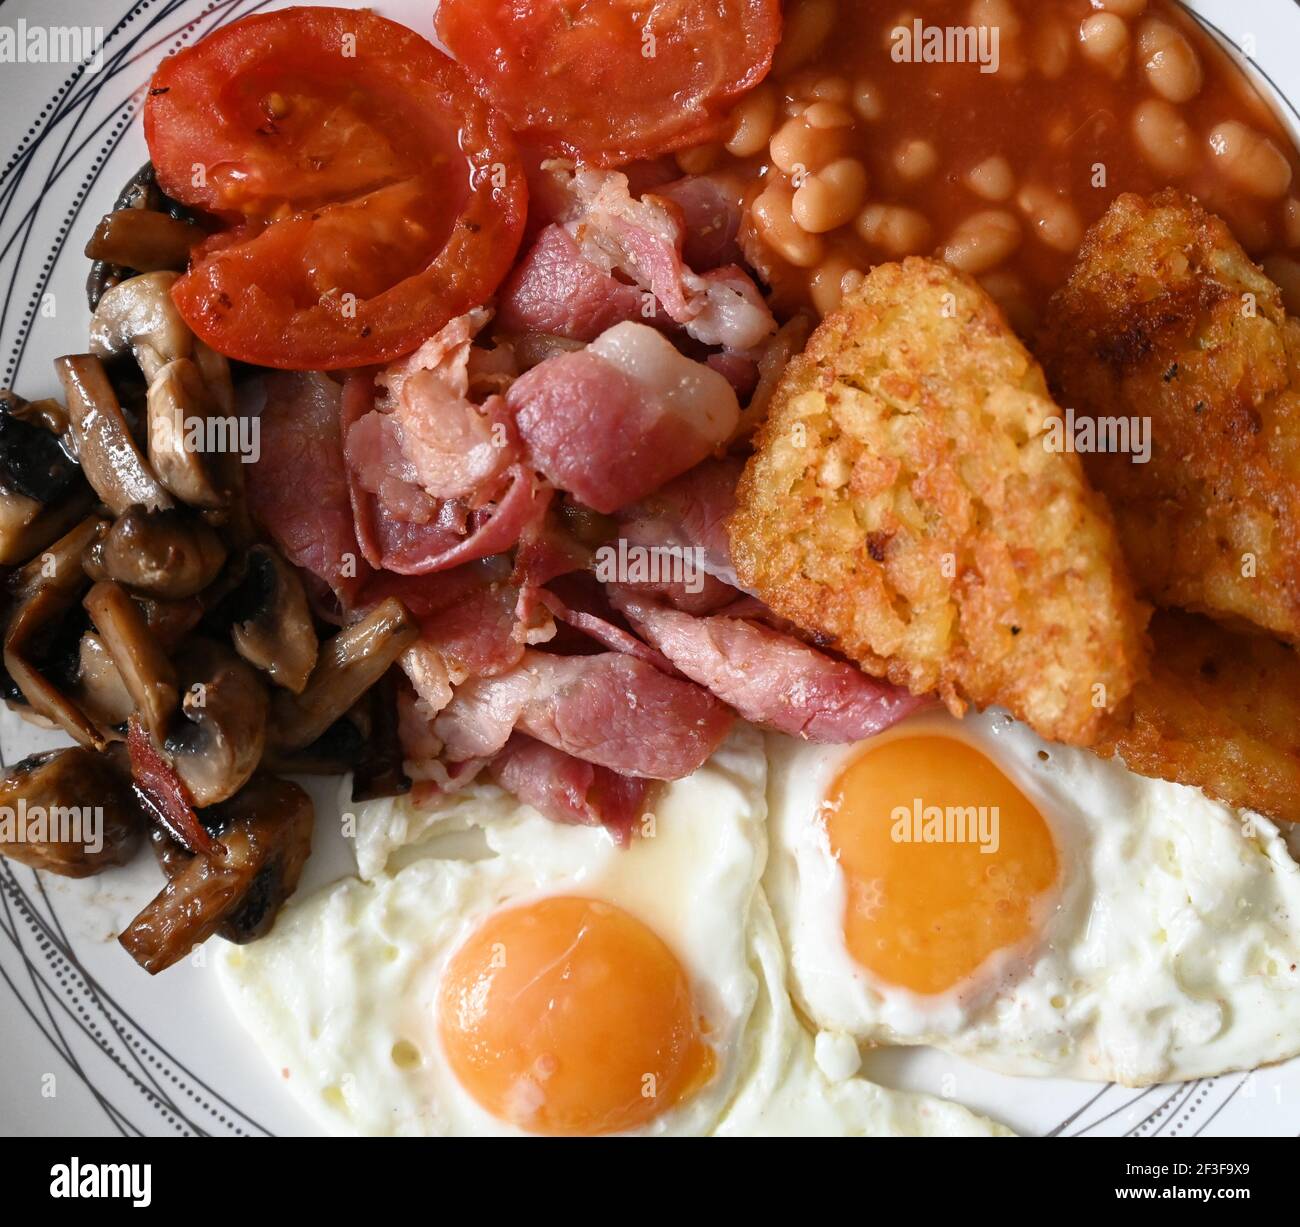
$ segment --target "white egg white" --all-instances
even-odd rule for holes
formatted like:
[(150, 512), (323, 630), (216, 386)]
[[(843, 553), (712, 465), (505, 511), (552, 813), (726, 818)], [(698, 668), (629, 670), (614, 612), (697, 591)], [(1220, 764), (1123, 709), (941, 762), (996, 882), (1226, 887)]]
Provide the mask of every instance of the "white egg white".
[(1062, 878), (1031, 944), (981, 969), (968, 983), (948, 993), (924, 997), (874, 979), (850, 954), (842, 937), (846, 882), (830, 849), (821, 807), (838, 770), (862, 747), (817, 747), (779, 736), (768, 737), (771, 854), (765, 884), (789, 958), (793, 996), (818, 1029), (873, 1044), (930, 1044), (1004, 1072), (1120, 1082), (1134, 1086), (1208, 1076), (1289, 1058), (1300, 1049), (1300, 871), (1273, 823), (1211, 802), (1197, 790), (1143, 778), (1084, 751), (1048, 744), (1003, 713), (988, 713), (961, 721), (933, 714), (907, 721), (885, 737), (930, 731), (967, 739), (985, 752), (1040, 809), (1056, 840)]

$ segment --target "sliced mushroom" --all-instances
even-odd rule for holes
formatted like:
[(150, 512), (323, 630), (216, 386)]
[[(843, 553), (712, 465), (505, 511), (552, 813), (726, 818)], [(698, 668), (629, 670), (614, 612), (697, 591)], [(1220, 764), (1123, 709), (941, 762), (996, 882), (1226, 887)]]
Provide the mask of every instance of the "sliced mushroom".
[[(182, 358), (168, 363), (156, 373), (147, 392), (148, 452), (150, 465), (163, 485), (181, 501), (195, 507), (211, 509), (221, 508), (229, 502), (230, 494), (222, 480), (220, 458), (207, 456), (203, 441), (214, 402), (198, 366), (190, 358)], [(197, 428), (199, 446), (194, 445)]]
[(74, 693), (79, 705), (102, 729), (118, 729), (124, 725), (134, 710), (134, 702), (101, 636), (93, 631), (85, 631), (79, 643), (77, 684)]
[(13, 602), (4, 640), (4, 665), (8, 674), (34, 712), (60, 726), (84, 746), (102, 750), (107, 739), (87, 713), (46, 675), (42, 665), (87, 583), (80, 559), (90, 544), (109, 527), (105, 520), (92, 515), (16, 573), (9, 583)]
[(184, 692), (182, 716), (162, 745), (197, 809), (224, 802), (245, 784), (262, 759), (267, 730), (268, 696), (256, 672), (226, 647), (212, 640), (196, 638), (182, 646), (180, 672)]
[(226, 549), (214, 529), (178, 509), (150, 513), (136, 505), (120, 517), (106, 535), (92, 544), (83, 561), (88, 575), (97, 580), (113, 580), (137, 591), (168, 600), (179, 600), (197, 595), (214, 580), (226, 562)]
[(124, 588), (110, 580), (94, 584), (84, 599), (85, 606), (146, 728), (155, 740), (161, 742), (166, 735), (177, 709), (180, 691), (177, 673), (158, 640), (150, 631), (143, 614)]
[(140, 504), (153, 511), (173, 506), (172, 500), (148, 465), (135, 442), (101, 360), (93, 355), (74, 355), (56, 359), (55, 367), (65, 390), (73, 443), (85, 477), (100, 498), (116, 516), (135, 504)]
[(273, 548), (259, 544), (248, 551), (246, 579), (235, 595), (234, 621), (231, 634), (235, 648), (245, 660), (267, 673), (276, 684), (297, 694), (302, 692), (319, 655), (319, 642), (302, 580)]
[(138, 846), (146, 824), (128, 782), (106, 756), (78, 747), (37, 754), (18, 762), (0, 781), (0, 812), (14, 818), (0, 817), (0, 853), (32, 867), (74, 878), (92, 876), (111, 866), (128, 863)]
[[(161, 191), (157, 184), (154, 166), (148, 161), (127, 183), (116, 200), (114, 212), (126, 210), (151, 210), (164, 213), (173, 219), (194, 222), (191, 212)], [(89, 308), (93, 312), (107, 290), (140, 270), (102, 260), (95, 260), (87, 279), (86, 289)]]
[[(64, 450), (57, 433), (52, 433), (42, 405), (30, 405), (9, 391), (0, 391), (0, 565), (22, 564), (68, 531), (91, 510), (94, 500), (75, 460)], [(61, 411), (56, 402), (45, 402)]]
[(149, 384), (166, 364), (180, 358), (189, 358), (192, 352), (193, 335), (172, 300), (171, 289), (177, 279), (176, 272), (161, 271), (143, 274), (126, 280), (106, 291), (95, 309), (90, 334), (91, 352), (102, 360), (111, 360), (132, 353), (144, 376)]
[(277, 749), (285, 753), (301, 749), (313, 743), (375, 683), (420, 634), (418, 625), (402, 603), (391, 596), (371, 610), (363, 619), (341, 630), (321, 647), (319, 658), (303, 691), (297, 695), (281, 691), (274, 696), (272, 716), (272, 738)]
[(310, 796), (296, 784), (267, 775), (257, 775), (238, 796), (202, 815), (206, 823), (220, 839), (225, 856), (188, 855), (176, 848), (163, 861), (171, 880), (118, 937), (121, 944), (151, 975), (167, 969), (216, 933), (238, 943), (253, 940), (268, 931), (281, 905), (296, 888), (311, 847), (314, 812)]
[(187, 266), (191, 250), (205, 238), (204, 232), (196, 225), (149, 208), (116, 209), (102, 218), (85, 248), (85, 254), (92, 259), (145, 273), (163, 270), (183, 271)]

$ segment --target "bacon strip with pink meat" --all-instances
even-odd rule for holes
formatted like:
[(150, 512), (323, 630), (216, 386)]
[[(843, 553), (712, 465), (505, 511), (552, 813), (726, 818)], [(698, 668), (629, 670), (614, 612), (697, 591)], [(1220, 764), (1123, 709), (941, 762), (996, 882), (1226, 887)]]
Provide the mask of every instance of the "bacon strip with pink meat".
[(731, 728), (733, 716), (715, 697), (694, 684), (668, 676), (647, 662), (619, 653), (564, 657), (529, 649), (517, 668), (494, 678), (475, 678), (458, 687), (450, 704), (437, 717), (433, 729), (444, 744), (444, 756), (452, 762), (495, 756), (517, 730), (573, 756), (625, 775), (664, 780), (683, 778), (702, 766)]
[(661, 326), (678, 326), (699, 343), (732, 351), (751, 351), (777, 330), (775, 321), (758, 287), (737, 262), (741, 210), (740, 194), (723, 178), (684, 179), (647, 191), (638, 200), (623, 173), (588, 169), (576, 170), (552, 161), (536, 172), (537, 198), (546, 200), (545, 216), (554, 223), (540, 233), (501, 293), (501, 325), (509, 332), (554, 334), (588, 341), (615, 322), (647, 318), (647, 308), (662, 313)]
[(521, 376), (506, 397), (530, 460), (552, 483), (600, 513), (609, 513), (640, 499), (700, 462), (728, 438), (739, 419), (739, 403), (726, 379), (703, 364), (688, 359), (658, 332), (642, 324), (628, 323), (615, 326), (582, 351), (552, 358)]
[[(350, 493), (359, 543), (372, 566), (411, 576), (441, 571), (512, 549), (528, 526), (543, 515), (550, 495), (523, 460), (512, 417), (503, 398), (493, 395), (480, 407), (469, 400), (469, 363), (472, 340), (491, 315), (481, 308), (451, 322), (410, 357), (390, 366), (373, 381), (365, 371), (349, 377), (342, 409)], [(377, 401), (375, 384), (385, 392)]]
[(246, 471), (247, 498), (252, 514), (290, 562), (324, 581), (347, 609), (371, 574), (356, 536), (340, 424), (342, 387), (320, 372), (272, 372), (264, 376), (266, 399), (260, 418), (260, 456)]
[(786, 734), (828, 744), (848, 743), (874, 736), (930, 702), (866, 674), (853, 665), (828, 656), (787, 635), (748, 619), (716, 615), (700, 618), (651, 602), (625, 589), (610, 591), (614, 605), (649, 643), (666, 656), (681, 673), (705, 687), (749, 721)]
[(685, 235), (681, 208), (648, 192), (640, 201), (631, 195), (626, 175), (616, 172), (580, 168), (566, 181), (572, 203), (564, 224), (586, 258), (608, 276), (620, 275), (653, 294), (669, 317), (701, 344), (735, 350), (753, 350), (776, 331), (776, 323), (759, 289), (744, 270), (733, 264), (699, 273), (687, 266), (683, 258)]
[(570, 233), (558, 224), (543, 229), (532, 249), (520, 261), (498, 294), (497, 328), (507, 333), (540, 333), (588, 343), (617, 323), (641, 319), (647, 296), (639, 287), (620, 281), (587, 259)]
[(575, 757), (525, 735), (516, 732), (489, 766), (489, 774), (503, 788), (550, 819), (560, 823), (605, 827), (619, 844), (626, 845), (644, 809), (647, 796), (653, 785), (650, 780), (623, 775)]

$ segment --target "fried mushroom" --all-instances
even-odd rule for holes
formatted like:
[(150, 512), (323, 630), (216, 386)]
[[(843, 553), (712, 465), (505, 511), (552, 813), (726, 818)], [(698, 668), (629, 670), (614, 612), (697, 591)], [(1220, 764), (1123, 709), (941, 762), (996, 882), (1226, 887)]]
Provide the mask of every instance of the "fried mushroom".
[(82, 634), (78, 647), (77, 683), (74, 695), (81, 708), (102, 728), (117, 730), (123, 726), (134, 710), (134, 702), (101, 636), (92, 630)]
[(111, 288), (104, 294), (94, 312), (90, 334), (91, 352), (103, 361), (117, 360), (128, 354), (133, 355), (148, 384), (168, 362), (192, 356), (193, 335), (172, 300), (171, 290), (177, 278), (176, 272), (160, 271), (133, 277)]
[(197, 508), (220, 509), (230, 502), (230, 493), (219, 473), (221, 465), (205, 455), (204, 447), (196, 445), (192, 436), (197, 426), (201, 433), (216, 404), (197, 363), (189, 358), (180, 358), (163, 366), (151, 382), (147, 394), (147, 434), (149, 462), (162, 484), (179, 500)]
[(64, 427), (51, 424), (59, 420), (43, 408), (47, 404), (63, 416), (62, 407), (55, 402), (32, 405), (8, 390), (0, 390), (0, 566), (24, 563), (70, 529), (92, 509), (93, 497), (74, 459), (62, 446), (59, 435)]
[(400, 601), (390, 596), (357, 622), (344, 628), (322, 646), (317, 664), (300, 695), (279, 691), (273, 700), (272, 741), (280, 752), (292, 752), (312, 744), (378, 680), (419, 635), (419, 625)]
[(33, 712), (67, 731), (80, 745), (102, 750), (107, 743), (103, 733), (74, 699), (53, 682), (43, 668), (53, 642), (57, 639), (87, 582), (80, 560), (91, 543), (108, 529), (107, 521), (92, 515), (16, 573), (10, 581), (11, 608), (4, 638), (4, 668)]
[(136, 503), (154, 511), (173, 506), (172, 499), (149, 466), (136, 443), (101, 359), (93, 355), (72, 355), (56, 359), (55, 368), (65, 390), (71, 434), (76, 454), (87, 481), (114, 515), (120, 515)]
[(106, 535), (92, 543), (84, 559), (84, 567), (93, 580), (113, 580), (134, 590), (167, 600), (180, 600), (199, 594), (215, 579), (226, 562), (227, 552), (216, 531), (177, 508), (151, 513), (141, 506), (133, 506), (120, 516)]
[(184, 691), (181, 719), (161, 744), (196, 808), (203, 809), (227, 800), (242, 788), (258, 766), (265, 748), (269, 702), (266, 691), (256, 672), (223, 644), (197, 637), (182, 646), (180, 676)]
[(105, 756), (77, 746), (34, 755), (14, 765), (0, 781), (0, 853), (25, 865), (68, 877), (83, 878), (131, 860), (145, 830), (145, 821), (128, 782)]
[[(113, 211), (101, 223), (102, 227), (112, 216), (125, 211), (146, 210), (163, 214), (175, 220), (192, 223), (196, 220), (191, 212), (163, 192), (157, 184), (155, 171), (151, 162), (147, 162), (131, 178), (117, 197)], [(104, 294), (112, 287), (136, 273), (148, 270), (99, 258), (88, 248), (86, 254), (92, 256), (93, 263), (85, 285), (89, 309), (94, 312)]]
[(161, 892), (143, 909), (119, 937), (120, 943), (145, 970), (154, 975), (174, 964), (217, 932), (236, 943), (254, 940), (269, 929), (280, 907), (296, 888), (311, 846), (314, 811), (309, 795), (297, 784), (267, 775), (257, 775), (238, 795), (202, 815), (204, 822), (220, 841), (221, 856), (189, 855), (174, 845), (160, 857), (171, 878)]
[(87, 593), (84, 604), (143, 723), (155, 741), (161, 741), (166, 735), (177, 708), (180, 690), (176, 671), (159, 641), (150, 631), (143, 613), (123, 587), (113, 581), (99, 581)]
[(245, 581), (235, 595), (235, 614), (231, 634), (236, 651), (247, 661), (270, 676), (274, 683), (297, 694), (302, 692), (317, 661), (319, 644), (309, 603), (301, 580), (274, 548), (259, 544), (247, 552)]
[(90, 259), (143, 273), (166, 270), (183, 271), (187, 265), (191, 251), (205, 236), (200, 227), (151, 208), (116, 209), (101, 219), (86, 246), (85, 253)]

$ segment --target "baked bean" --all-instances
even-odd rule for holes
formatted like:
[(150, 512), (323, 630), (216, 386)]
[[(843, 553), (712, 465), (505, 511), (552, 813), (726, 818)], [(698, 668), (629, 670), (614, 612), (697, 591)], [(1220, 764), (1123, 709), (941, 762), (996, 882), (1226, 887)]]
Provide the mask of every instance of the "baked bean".
[(1123, 18), (1131, 18), (1141, 15), (1146, 9), (1148, 0), (1091, 0), (1094, 8), (1113, 13)]
[(825, 101), (848, 104), (852, 101), (852, 87), (847, 78), (826, 75), (812, 70), (799, 74), (786, 83), (785, 90), (789, 96), (810, 101)]
[(841, 253), (833, 253), (814, 272), (809, 282), (810, 295), (814, 306), (820, 314), (824, 316), (838, 309), (844, 296), (861, 283), (862, 274), (848, 257)]
[(1073, 42), (1067, 26), (1059, 21), (1047, 20), (1035, 35), (1034, 57), (1036, 66), (1041, 75), (1051, 81), (1061, 77), (1069, 66)]
[(853, 97), (853, 106), (858, 115), (868, 122), (877, 122), (883, 117), (884, 111), (883, 96), (878, 86), (864, 79), (859, 79), (854, 86)]
[(789, 175), (815, 171), (842, 153), (846, 129), (813, 128), (801, 117), (788, 119), (771, 138), (770, 153), (773, 164)]
[(866, 207), (857, 220), (856, 229), (863, 241), (896, 257), (917, 254), (927, 250), (932, 245), (932, 227), (927, 218), (918, 211), (904, 206), (885, 204), (873, 204)]
[(1175, 177), (1187, 174), (1194, 168), (1196, 160), (1195, 138), (1190, 126), (1175, 107), (1165, 99), (1148, 99), (1138, 105), (1133, 116), (1133, 133), (1136, 145), (1148, 163), (1164, 176)]
[(941, 251), (942, 258), (957, 269), (975, 275), (991, 271), (1015, 253), (1021, 243), (1021, 225), (1013, 214), (1000, 210), (979, 212), (969, 217), (956, 228)]
[(1292, 248), (1300, 248), (1300, 199), (1293, 197), (1287, 201), (1283, 211), (1284, 221), (1284, 236), (1286, 246)]
[(912, 11), (903, 10), (899, 12), (892, 21), (887, 22), (883, 30), (882, 39), (882, 46), (884, 50), (891, 51), (897, 40), (902, 37), (905, 33), (910, 34), (919, 15)]
[(1281, 198), (1290, 187), (1293, 171), (1286, 158), (1270, 139), (1238, 121), (1230, 120), (1217, 125), (1209, 135), (1208, 144), (1218, 167), (1235, 186), (1252, 195), (1265, 199)]
[(781, 41), (773, 61), (772, 72), (775, 76), (780, 77), (804, 65), (814, 57), (831, 32), (836, 20), (836, 7), (833, 0), (794, 0), (785, 6), (784, 25)]
[(1018, 36), (1022, 28), (1022, 22), (1011, 0), (972, 0), (969, 10), (969, 23), (976, 26), (998, 27), (1001, 39), (1011, 40)]
[(868, 185), (867, 175), (863, 164), (855, 158), (840, 158), (806, 178), (794, 193), (792, 207), (794, 219), (805, 231), (815, 234), (827, 233), (847, 223), (861, 209), (866, 197)]
[(974, 193), (984, 199), (993, 202), (1002, 202), (1010, 198), (1015, 189), (1015, 179), (1013, 170), (1006, 158), (999, 156), (992, 156), (982, 161), (968, 172), (966, 178), (967, 184)]
[(803, 120), (809, 127), (817, 129), (847, 128), (853, 126), (853, 116), (845, 107), (837, 103), (819, 100), (811, 103), (803, 113)]
[(1167, 22), (1154, 18), (1143, 21), (1139, 34), (1139, 51), (1144, 63), (1148, 82), (1157, 93), (1171, 102), (1182, 103), (1189, 101), (1200, 92), (1204, 78), (1201, 62), (1195, 50), (1181, 32)]
[(679, 151), (674, 157), (683, 174), (693, 175), (706, 173), (715, 167), (721, 155), (722, 147), (715, 144), (706, 144)]
[(758, 235), (777, 254), (796, 267), (810, 268), (822, 263), (825, 243), (820, 236), (807, 232), (796, 223), (792, 214), (793, 194), (787, 185), (773, 182), (751, 204), (751, 217)]
[(938, 153), (933, 144), (923, 139), (916, 138), (905, 141), (895, 151), (893, 160), (895, 168), (901, 177), (908, 181), (917, 181), (931, 175), (937, 168), (939, 161)]
[(1022, 42), (1012, 40), (1000, 49), (998, 63), (997, 74), (1000, 80), (1013, 84), (1024, 80), (1028, 75), (1030, 67), (1029, 55)]
[(1128, 25), (1123, 19), (1110, 12), (1100, 12), (1085, 18), (1080, 25), (1081, 50), (1085, 58), (1117, 79), (1122, 75), (1128, 63), (1130, 52), (1130, 37)]
[(774, 89), (768, 85), (762, 85), (745, 97), (732, 111), (732, 129), (725, 147), (733, 156), (744, 158), (756, 156), (766, 148), (770, 140), (775, 126), (777, 114), (777, 99)]
[(1289, 314), (1300, 316), (1300, 262), (1288, 256), (1275, 255), (1264, 259), (1262, 266), (1266, 274), (1281, 290), (1285, 308)]
[(1041, 185), (1027, 185), (1017, 194), (1017, 203), (1029, 222), (1037, 238), (1050, 248), (1069, 254), (1077, 251), (1083, 236), (1083, 224), (1074, 206), (1060, 195)]

